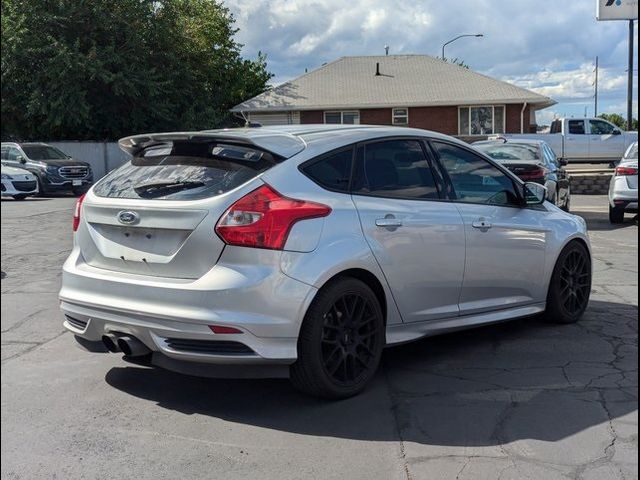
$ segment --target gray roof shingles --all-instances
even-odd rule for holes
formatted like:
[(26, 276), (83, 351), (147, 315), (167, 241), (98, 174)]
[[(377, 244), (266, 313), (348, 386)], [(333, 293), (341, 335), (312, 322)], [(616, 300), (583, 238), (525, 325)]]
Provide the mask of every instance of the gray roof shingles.
[[(386, 56), (363, 56), (343, 57), (235, 106), (231, 111), (268, 111), (392, 107), (461, 105), (509, 103), (525, 103), (534, 104), (536, 108), (543, 108), (557, 103), (550, 98), (503, 81), (497, 80), (462, 67), (425, 55), (390, 55)], [(380, 66), (380, 76), (375, 76), (377, 62)]]

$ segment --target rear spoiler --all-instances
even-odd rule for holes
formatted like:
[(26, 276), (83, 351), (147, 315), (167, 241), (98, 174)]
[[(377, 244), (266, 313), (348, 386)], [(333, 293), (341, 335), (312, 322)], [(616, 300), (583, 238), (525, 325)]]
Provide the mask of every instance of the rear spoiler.
[(118, 141), (119, 147), (128, 154), (135, 156), (143, 150), (151, 146), (164, 144), (168, 142), (177, 141), (210, 142), (215, 141), (228, 142), (257, 148), (268, 152), (278, 157), (289, 158), (305, 149), (307, 144), (299, 137), (285, 132), (279, 132), (266, 129), (245, 128), (191, 132), (178, 132), (160, 133), (136, 135), (123, 138)]

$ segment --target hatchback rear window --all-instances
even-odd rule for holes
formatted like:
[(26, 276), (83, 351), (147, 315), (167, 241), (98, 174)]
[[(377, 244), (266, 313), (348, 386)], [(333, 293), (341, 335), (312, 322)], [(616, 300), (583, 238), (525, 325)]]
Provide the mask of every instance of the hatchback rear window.
[(140, 199), (177, 200), (192, 200), (212, 197), (220, 195), (245, 183), (275, 165), (276, 161), (270, 153), (244, 146), (211, 142), (184, 142), (176, 141), (146, 148), (128, 163), (111, 172), (96, 185), (93, 193), (102, 197)]

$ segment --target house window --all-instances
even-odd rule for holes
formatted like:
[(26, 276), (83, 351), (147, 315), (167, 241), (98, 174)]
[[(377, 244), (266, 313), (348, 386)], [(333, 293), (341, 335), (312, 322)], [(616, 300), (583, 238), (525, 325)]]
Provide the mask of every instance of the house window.
[(324, 112), (324, 124), (359, 124), (360, 120), (359, 111), (332, 111), (330, 112)]
[(392, 111), (392, 125), (408, 125), (408, 108), (394, 108)]
[(484, 135), (505, 133), (505, 106), (474, 106), (470, 107), (459, 107), (459, 135)]

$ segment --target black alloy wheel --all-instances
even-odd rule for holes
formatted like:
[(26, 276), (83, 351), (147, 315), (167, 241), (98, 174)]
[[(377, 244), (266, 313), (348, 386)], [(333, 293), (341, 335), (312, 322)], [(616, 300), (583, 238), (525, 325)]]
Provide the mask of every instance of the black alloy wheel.
[(377, 327), (377, 312), (370, 300), (356, 293), (347, 293), (337, 299), (324, 316), (322, 344), (322, 358), (325, 371), (336, 383), (350, 385), (361, 380), (362, 376), (367, 373), (376, 358), (376, 346), (380, 332)]
[(590, 263), (586, 257), (578, 250), (574, 250), (566, 258), (560, 274), (560, 293), (564, 307), (572, 316), (584, 311), (589, 298), (591, 287), (591, 278)]
[(295, 387), (307, 394), (327, 398), (337, 399), (350, 397), (362, 391), (373, 377), (378, 367), (385, 342), (384, 317), (380, 302), (369, 286), (356, 278), (342, 277), (329, 282), (316, 295), (305, 316), (298, 339), (298, 359), (290, 368), (290, 378)]
[(588, 250), (583, 244), (577, 241), (573, 241), (564, 248), (559, 257), (554, 270), (547, 300), (547, 310), (546, 314), (549, 320), (559, 323), (573, 323), (579, 320), (588, 306), (592, 284), (592, 264)]

